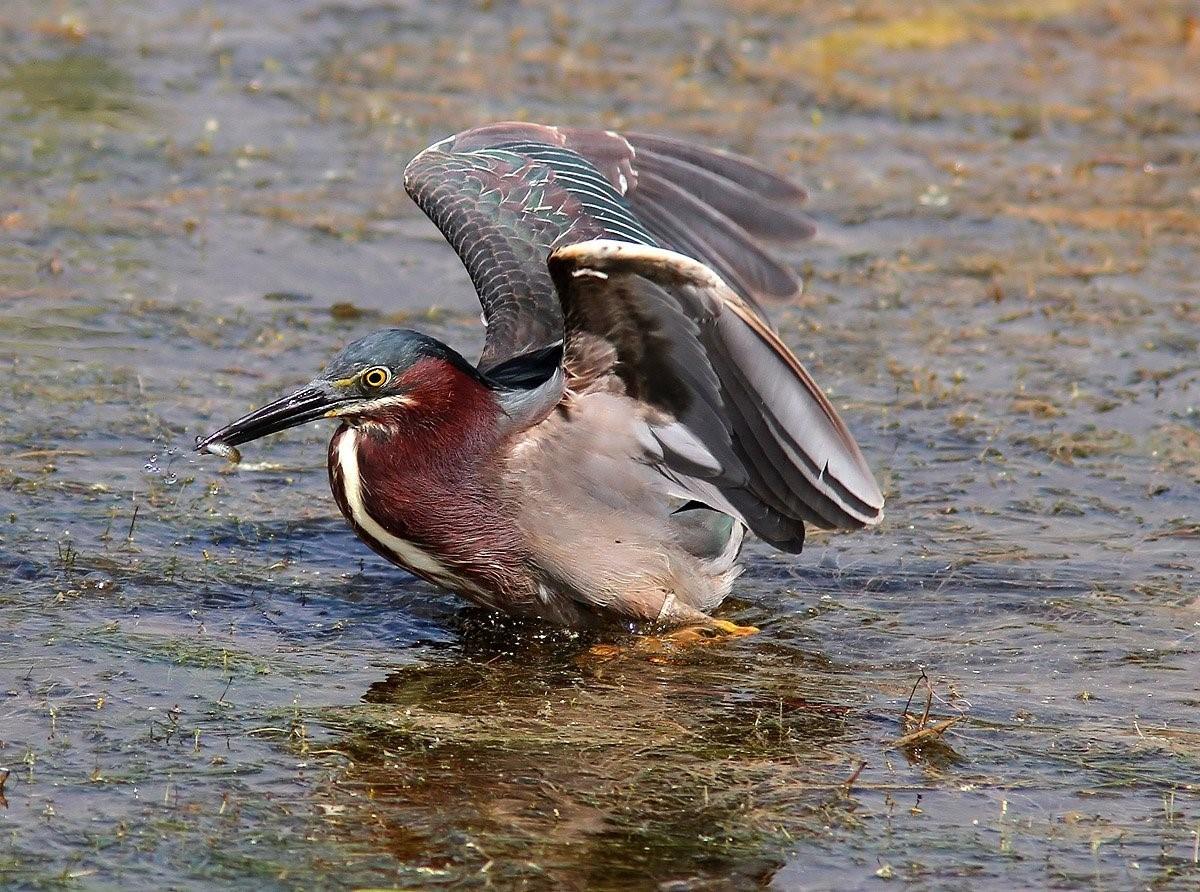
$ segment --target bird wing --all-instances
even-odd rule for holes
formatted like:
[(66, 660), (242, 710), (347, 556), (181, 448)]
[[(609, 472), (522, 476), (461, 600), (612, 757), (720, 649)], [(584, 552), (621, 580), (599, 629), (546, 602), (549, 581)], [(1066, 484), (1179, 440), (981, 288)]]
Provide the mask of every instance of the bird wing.
[(562, 303), (566, 329), (565, 366), (589, 362), (598, 338), (609, 345), (615, 357), (610, 369), (630, 396), (648, 406), (661, 471), (694, 498), (741, 517), (758, 535), (780, 548), (797, 551), (803, 542), (804, 520), (825, 528), (852, 528), (875, 524), (882, 518), (883, 497), (852, 435), (808, 372), (754, 308), (703, 262), (663, 248), (599, 239), (556, 248), (547, 265)]
[(810, 236), (813, 226), (797, 209), (806, 196), (799, 187), (744, 158), (662, 137), (511, 122), (475, 128), (436, 143), (415, 157), (405, 169), (405, 188), (459, 254), (479, 294), (487, 327), (480, 371), (559, 340), (563, 333), (562, 311), (545, 263), (552, 249), (597, 238), (670, 248), (701, 260), (719, 274), (742, 299), (754, 307), (761, 298), (788, 298), (800, 290), (795, 275), (764, 251), (757, 240), (792, 241)]

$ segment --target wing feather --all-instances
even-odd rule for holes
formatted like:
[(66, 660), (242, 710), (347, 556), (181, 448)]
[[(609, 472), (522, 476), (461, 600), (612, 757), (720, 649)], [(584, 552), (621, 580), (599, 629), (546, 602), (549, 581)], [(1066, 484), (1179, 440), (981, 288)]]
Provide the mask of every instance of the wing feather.
[(638, 134), (628, 137), (611, 131), (505, 122), (472, 129), (436, 143), (413, 159), (405, 169), (405, 188), (458, 252), (479, 294), (487, 327), (480, 369), (484, 371), (510, 357), (541, 348), (562, 337), (562, 311), (545, 263), (554, 247), (600, 238), (668, 248), (689, 254), (716, 269), (742, 298), (754, 305), (759, 299), (789, 297), (799, 290), (795, 275), (764, 251), (755, 239), (794, 240), (811, 235), (811, 226), (795, 207), (805, 198), (803, 190), (747, 159), (675, 140)]
[[(799, 199), (781, 198), (796, 190), (790, 182), (763, 172), (775, 190), (753, 189), (693, 162), (661, 153), (642, 146), (633, 136), (629, 138), (636, 149), (639, 172), (639, 188), (648, 174), (669, 182), (726, 217), (749, 235), (788, 242), (810, 238), (815, 231), (811, 221), (796, 209), (795, 204), (804, 197), (801, 191)], [(634, 206), (638, 206), (638, 192), (632, 198)]]
[[(793, 273), (763, 251), (743, 229), (719, 211), (672, 182), (646, 172), (639, 179), (638, 197), (653, 204), (641, 210), (650, 220), (659, 221), (657, 228), (664, 243), (689, 247), (697, 255), (710, 258), (712, 267), (741, 294), (756, 297), (767, 296), (778, 299), (794, 297), (800, 290), (799, 282)], [(664, 207), (672, 209), (669, 216), (663, 212)]]
[(803, 541), (803, 521), (830, 528), (851, 528), (875, 524), (882, 518), (883, 498), (854, 438), (806, 369), (772, 329), (718, 275), (701, 262), (660, 248), (597, 240), (561, 247), (550, 256), (549, 267), (563, 303), (569, 363), (573, 342), (581, 335), (609, 339), (619, 358), (614, 370), (631, 394), (665, 414), (664, 426), (675, 422), (688, 429), (689, 443), (700, 442), (716, 460), (715, 471), (663, 457), (671, 479), (699, 494), (704, 488), (716, 488), (756, 533), (780, 547), (796, 550)]
[(476, 128), (441, 141), (415, 157), (405, 170), (405, 187), (459, 254), (479, 294), (487, 327), (480, 371), (504, 375), (563, 339), (567, 377), (572, 389), (617, 386), (646, 407), (650, 438), (647, 453), (679, 493), (742, 519), (758, 534), (782, 549), (800, 550), (806, 521), (824, 527), (856, 527), (879, 522), (884, 500), (857, 444), (827, 398), (760, 312), (758, 300), (793, 296), (800, 288), (794, 273), (763, 249), (759, 240), (792, 241), (811, 236), (813, 226), (798, 208), (807, 196), (797, 185), (744, 158), (665, 137), (509, 122)]
[(638, 151), (647, 151), (680, 160), (709, 171), (722, 178), (742, 186), (761, 198), (800, 205), (807, 199), (807, 194), (803, 188), (745, 157), (717, 149), (711, 149), (666, 136), (630, 133), (627, 138)]

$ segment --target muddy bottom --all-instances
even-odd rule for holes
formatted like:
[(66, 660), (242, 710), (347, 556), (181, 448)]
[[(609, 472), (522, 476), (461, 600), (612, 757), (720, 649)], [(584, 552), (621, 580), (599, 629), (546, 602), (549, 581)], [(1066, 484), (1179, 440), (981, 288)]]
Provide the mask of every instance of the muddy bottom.
[[(15, 2), (0, 8), (0, 771), (0, 885), (15, 888), (860, 888), (890, 881), (920, 888), (1017, 887), (1192, 888), (1200, 881), (1200, 513), (1200, 189), (1200, 25), (1190, 2), (848, 3), (552, 3), (150, 2)], [(762, 633), (704, 648), (586, 640), (474, 611), (374, 557), (341, 522), (326, 488), (324, 427), (302, 428), (248, 447), (238, 469), (188, 451), (194, 437), (305, 381), (340, 344), (380, 326), (420, 327), (469, 353), (479, 345), (478, 306), (457, 260), (402, 192), (403, 163), (430, 140), (486, 120), (516, 117), (674, 133), (749, 153), (809, 186), (818, 237), (788, 256), (808, 279), (804, 298), (772, 315), (854, 430), (889, 499), (886, 523), (866, 534), (816, 535), (799, 558), (755, 546), (725, 616)]]

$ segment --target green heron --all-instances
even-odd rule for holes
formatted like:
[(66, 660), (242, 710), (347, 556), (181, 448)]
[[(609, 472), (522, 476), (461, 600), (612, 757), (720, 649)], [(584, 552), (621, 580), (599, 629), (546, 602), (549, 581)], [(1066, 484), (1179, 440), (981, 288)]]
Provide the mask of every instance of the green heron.
[(806, 523), (825, 528), (859, 528), (880, 522), (884, 499), (855, 440), (817, 384), (780, 338), (759, 306), (762, 298), (788, 298), (800, 290), (795, 276), (762, 248), (759, 239), (787, 242), (811, 236), (811, 222), (799, 212), (804, 190), (745, 158), (663, 137), (505, 122), (477, 128), (437, 142), (405, 168), (405, 188), (461, 257), (480, 298), (487, 332), (477, 365), (428, 335), (408, 330), (377, 331), (347, 346), (306, 386), (197, 441), (196, 449), (229, 454), (237, 445), (323, 417), (340, 422), (329, 446), (328, 469), (334, 500), (358, 536), (376, 552), (414, 574), (484, 606), (575, 627), (611, 623), (737, 629), (708, 616), (731, 591), (746, 530), (785, 552), (801, 551)]

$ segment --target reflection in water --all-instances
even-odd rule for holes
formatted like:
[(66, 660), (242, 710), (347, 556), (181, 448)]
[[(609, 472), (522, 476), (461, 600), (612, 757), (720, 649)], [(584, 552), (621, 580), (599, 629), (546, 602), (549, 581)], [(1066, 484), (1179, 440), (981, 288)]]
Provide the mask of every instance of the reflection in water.
[(615, 655), (557, 633), (514, 637), (511, 621), (476, 624), (469, 619), (461, 650), (441, 662), (401, 669), (372, 685), (363, 698), (369, 707), (347, 709), (339, 716), (342, 735), (336, 746), (354, 762), (329, 794), (340, 806), (355, 801), (338, 828), (351, 836), (366, 833), (410, 868), (460, 871), (470, 863), (498, 878), (542, 878), (554, 885), (597, 888), (649, 877), (664, 881), (709, 876), (743, 885), (765, 883), (782, 863), (778, 842), (788, 833), (817, 832), (832, 808), (851, 816), (854, 805), (837, 786), (846, 777), (859, 717), (833, 700), (840, 692), (835, 670), (796, 692), (780, 671), (813, 655), (763, 656), (731, 646), (649, 649), (629, 640)]

